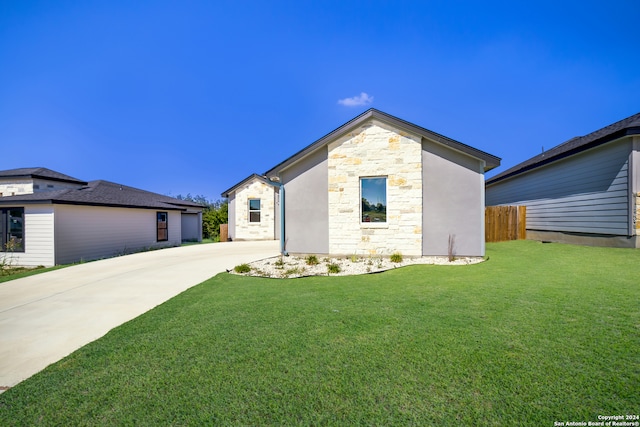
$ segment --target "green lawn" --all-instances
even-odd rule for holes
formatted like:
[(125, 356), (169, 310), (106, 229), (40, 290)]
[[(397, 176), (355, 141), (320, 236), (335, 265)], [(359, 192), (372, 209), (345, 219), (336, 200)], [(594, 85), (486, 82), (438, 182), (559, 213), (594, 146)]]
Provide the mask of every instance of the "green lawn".
[(555, 422), (598, 422), (598, 415), (639, 414), (640, 406), (640, 251), (525, 242), (488, 244), (489, 262), (467, 266), (412, 266), (374, 275), (276, 280), (220, 274), (119, 328), (0, 395), (0, 425), (379, 425), (524, 425), (553, 426)]

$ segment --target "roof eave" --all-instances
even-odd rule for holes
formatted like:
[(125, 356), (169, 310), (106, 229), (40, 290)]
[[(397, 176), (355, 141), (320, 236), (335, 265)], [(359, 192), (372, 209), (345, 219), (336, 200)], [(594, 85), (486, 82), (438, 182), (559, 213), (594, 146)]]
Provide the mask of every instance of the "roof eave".
[(231, 187), (227, 190), (222, 192), (221, 195), (224, 198), (229, 198), (229, 194), (233, 193), (236, 189), (242, 186), (248, 182), (253, 179), (258, 179), (268, 184), (269, 183), (266, 177), (253, 173), (233, 186)]
[(505, 180), (566, 158), (577, 154), (620, 139), (629, 136), (640, 135), (640, 126), (632, 126), (618, 131), (575, 148), (546, 158), (542, 158), (538, 161), (520, 168), (516, 165), (515, 167), (487, 180), (485, 185), (489, 186)]
[(397, 127), (455, 150), (479, 159), (485, 162), (485, 172), (490, 170), (500, 165), (501, 159), (497, 157), (419, 126), (375, 109), (370, 109), (339, 127), (269, 170), (264, 175), (269, 178), (277, 176), (284, 170), (290, 167), (307, 156), (319, 150), (331, 141), (335, 140), (373, 118), (387, 123)]

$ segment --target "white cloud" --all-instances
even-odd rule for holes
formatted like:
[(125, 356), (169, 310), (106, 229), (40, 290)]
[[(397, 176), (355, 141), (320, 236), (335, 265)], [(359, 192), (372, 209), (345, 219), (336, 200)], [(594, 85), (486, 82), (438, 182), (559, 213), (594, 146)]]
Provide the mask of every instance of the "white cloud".
[(373, 101), (373, 96), (369, 96), (367, 93), (363, 92), (361, 94), (353, 97), (349, 98), (338, 100), (338, 104), (350, 107), (357, 106), (361, 106), (371, 104)]

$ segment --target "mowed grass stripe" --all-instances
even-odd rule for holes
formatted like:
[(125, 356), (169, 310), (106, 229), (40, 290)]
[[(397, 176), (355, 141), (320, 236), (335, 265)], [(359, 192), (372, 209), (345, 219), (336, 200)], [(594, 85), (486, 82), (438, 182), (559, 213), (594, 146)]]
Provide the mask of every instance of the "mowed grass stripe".
[(204, 425), (505, 425), (553, 425), (553, 421), (596, 421), (599, 414), (637, 413), (640, 408), (640, 315), (638, 270), (640, 251), (582, 247), (521, 241), (488, 245), (489, 262), (468, 266), (411, 266), (375, 275), (294, 279), (263, 279), (222, 274), (191, 289), (142, 316), (118, 328), (0, 396), (0, 425)]

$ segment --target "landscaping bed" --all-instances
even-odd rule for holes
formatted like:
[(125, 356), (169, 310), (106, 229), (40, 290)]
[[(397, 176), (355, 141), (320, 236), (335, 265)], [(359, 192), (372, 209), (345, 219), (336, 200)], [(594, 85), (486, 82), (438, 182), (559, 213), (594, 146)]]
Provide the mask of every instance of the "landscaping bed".
[(363, 256), (355, 255), (344, 257), (330, 257), (310, 255), (306, 256), (280, 256), (258, 261), (240, 266), (236, 266), (230, 273), (258, 277), (281, 278), (293, 278), (328, 275), (341, 276), (377, 273), (396, 268), (412, 265), (464, 265), (475, 264), (485, 260), (481, 257), (448, 257), (444, 256), (434, 257), (404, 257), (400, 254), (395, 254), (391, 256)]

